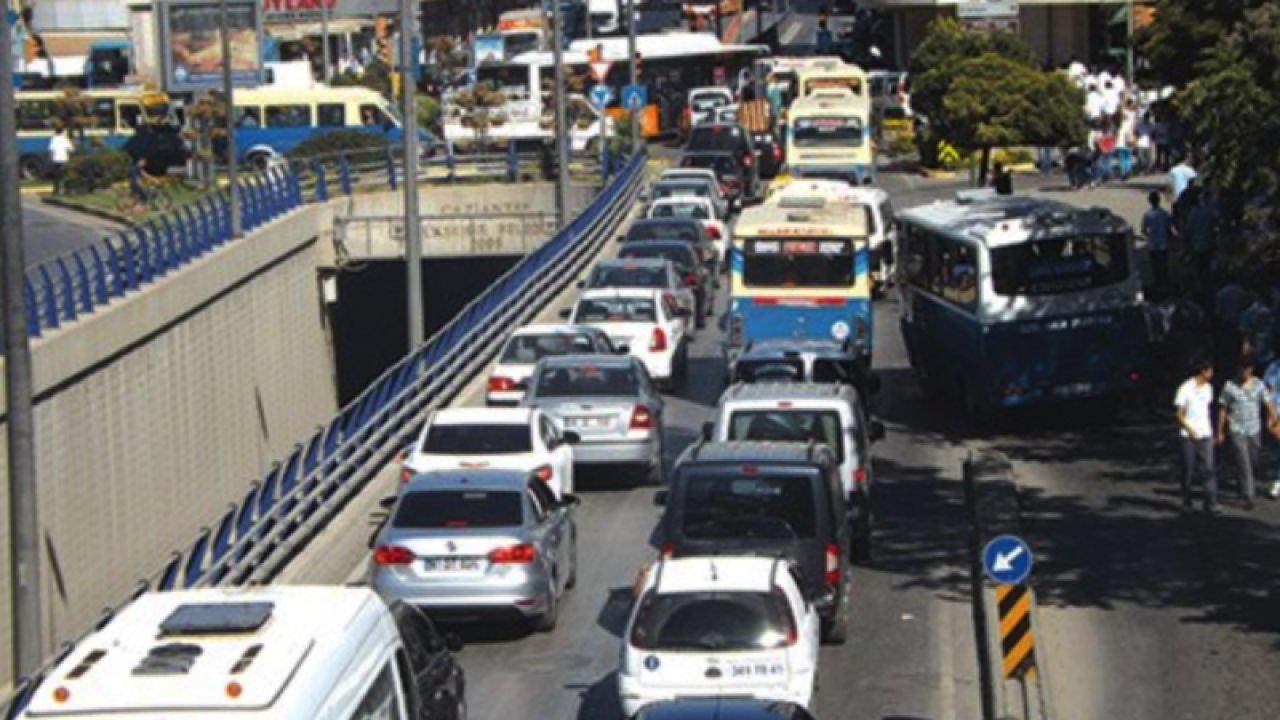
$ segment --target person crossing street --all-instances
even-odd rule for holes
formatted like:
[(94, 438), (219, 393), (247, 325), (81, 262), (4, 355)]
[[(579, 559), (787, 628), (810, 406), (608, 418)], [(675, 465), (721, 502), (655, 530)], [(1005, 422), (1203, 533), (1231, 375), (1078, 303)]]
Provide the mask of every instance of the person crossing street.
[(1198, 468), (1204, 477), (1204, 510), (1216, 514), (1221, 512), (1217, 499), (1217, 481), (1214, 460), (1214, 432), (1211, 409), (1213, 401), (1213, 388), (1211, 382), (1213, 375), (1213, 364), (1207, 361), (1202, 361), (1197, 364), (1193, 375), (1178, 388), (1174, 403), (1177, 422), (1180, 428), (1181, 467), (1180, 478), (1183, 510), (1189, 510), (1192, 506), (1192, 486)]
[[(1253, 509), (1255, 494), (1255, 475), (1260, 466), (1262, 434), (1264, 427), (1276, 427), (1276, 413), (1267, 392), (1266, 386), (1254, 373), (1254, 359), (1250, 356), (1244, 356), (1238, 364), (1237, 376), (1223, 386), (1217, 424), (1217, 445), (1228, 444), (1235, 464), (1241, 496), (1247, 509)], [(1262, 418), (1264, 409), (1266, 413), (1265, 426)]]

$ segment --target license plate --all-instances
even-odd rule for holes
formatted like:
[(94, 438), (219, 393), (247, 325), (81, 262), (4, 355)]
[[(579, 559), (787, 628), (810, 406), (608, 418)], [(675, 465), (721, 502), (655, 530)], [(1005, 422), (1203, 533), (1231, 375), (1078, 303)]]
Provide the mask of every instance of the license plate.
[(595, 429), (606, 428), (610, 426), (610, 418), (606, 417), (579, 417), (575, 418), (567, 418), (565, 424), (567, 428), (574, 429)]
[(444, 557), (442, 558), (428, 558), (424, 560), (424, 569), (429, 572), (472, 572), (480, 569), (480, 557)]
[(785, 675), (785, 665), (783, 661), (778, 659), (764, 659), (753, 661), (734, 661), (727, 664), (724, 669), (726, 679), (733, 680), (749, 680), (754, 679), (777, 678)]
[(1092, 391), (1092, 383), (1075, 383), (1066, 385), (1058, 386), (1054, 388), (1054, 394), (1058, 396), (1070, 397), (1088, 394)]

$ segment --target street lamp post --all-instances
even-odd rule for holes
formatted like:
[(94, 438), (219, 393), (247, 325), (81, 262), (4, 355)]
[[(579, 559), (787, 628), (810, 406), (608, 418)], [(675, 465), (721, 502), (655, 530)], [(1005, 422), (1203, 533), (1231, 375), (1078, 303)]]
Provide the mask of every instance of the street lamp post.
[(562, 0), (552, 0), (552, 6), (554, 82), (553, 93), (557, 163), (556, 188), (555, 192), (557, 227), (562, 228), (568, 224), (568, 186), (569, 142), (565, 105), (565, 82), (563, 58), (563, 24)]
[(403, 104), (403, 135), (404, 169), (403, 185), (405, 217), (406, 267), (406, 282), (408, 309), (408, 344), (411, 352), (424, 342), (425, 320), (422, 275), (421, 223), (418, 192), (419, 152), (416, 104), (416, 80), (413, 76), (413, 38), (416, 32), (412, 0), (399, 0), (400, 23), (400, 75)]
[(222, 88), (224, 97), (227, 168), (230, 220), (231, 237), (240, 238), (243, 234), (238, 187), (237, 164), (237, 154), (234, 117), (232, 63), (230, 48), (230, 20), (227, 0), (219, 0)]
[[(638, 84), (638, 73), (637, 62), (638, 58), (637, 45), (637, 22), (635, 8), (635, 0), (627, 0), (629, 73), (628, 82), (634, 89)], [(639, 108), (631, 107), (630, 112), (631, 144), (631, 150), (633, 154), (639, 150), (639, 125), (640, 121)]]

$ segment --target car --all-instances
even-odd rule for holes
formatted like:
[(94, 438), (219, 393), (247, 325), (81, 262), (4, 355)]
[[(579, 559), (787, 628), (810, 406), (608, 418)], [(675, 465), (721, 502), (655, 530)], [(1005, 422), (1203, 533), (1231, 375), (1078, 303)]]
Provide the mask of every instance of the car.
[[(718, 189), (718, 182), (714, 172), (708, 169), (700, 168), (669, 167), (663, 170), (659, 175), (656, 182), (695, 179), (704, 180), (709, 182)], [(724, 194), (720, 191), (719, 195), (723, 200)]]
[[(667, 240), (676, 240), (688, 243), (695, 249), (701, 263), (707, 266), (714, 276), (718, 261), (718, 248), (701, 221), (693, 218), (683, 217), (658, 217), (641, 219), (633, 221), (621, 240), (623, 244), (640, 241)], [(650, 207), (669, 200), (681, 198), (666, 198), (661, 200), (655, 200)], [(704, 198), (690, 198), (695, 200)]]
[(691, 127), (715, 120), (717, 110), (734, 103), (733, 93), (729, 89), (722, 87), (702, 87), (690, 90), (688, 96), (688, 103), (689, 123)]
[(680, 218), (697, 220), (702, 223), (710, 243), (715, 250), (715, 257), (718, 268), (722, 271), (726, 270), (731, 238), (727, 224), (716, 217), (713, 204), (707, 198), (688, 196), (678, 196), (653, 201), (646, 210), (646, 218), (652, 219)]
[(385, 603), (370, 588), (290, 585), (250, 586), (144, 592), (58, 658), (17, 718), (160, 718), (198, 720), (213, 717), (272, 720), (308, 720), (325, 717), (368, 717), (369, 710), (403, 708), (406, 717), (466, 720), (465, 673), (452, 654), (463, 647), (458, 635), (440, 633), (430, 620), (414, 607), (400, 602)]
[(526, 383), (537, 361), (545, 356), (568, 354), (613, 354), (619, 352), (609, 341), (607, 336), (597, 328), (559, 324), (534, 324), (519, 328), (510, 336), (487, 380), (486, 391), (486, 404), (490, 406), (517, 406), (524, 395)]
[(833, 451), (825, 445), (814, 443), (744, 442), (711, 443), (700, 439), (685, 450), (674, 467), (669, 490), (658, 490), (654, 503), (665, 507), (655, 536), (663, 555), (677, 557), (722, 554), (762, 554), (786, 557), (799, 568), (806, 593), (813, 598), (823, 622), (823, 639), (839, 645), (847, 639), (851, 582), (850, 569), (851, 524), (850, 513), (838, 472), (840, 468)]
[(623, 713), (631, 717), (652, 703), (682, 698), (728, 696), (780, 701), (807, 707), (815, 691), (820, 643), (820, 620), (795, 567), (781, 557), (718, 555), (661, 559), (645, 573), (638, 597), (624, 633), (617, 682)]
[(376, 537), (368, 582), (383, 599), (411, 604), (432, 616), (454, 620), (510, 620), (531, 622), (538, 631), (549, 632), (556, 626), (564, 594), (576, 583), (578, 534), (573, 511), (580, 501), (573, 494), (555, 498), (546, 484), (529, 473), (513, 470), (465, 470), (434, 471), (414, 476), (390, 506), (388, 518)]
[(898, 241), (897, 230), (892, 203), (887, 192), (881, 188), (862, 186), (848, 189), (847, 195), (851, 202), (864, 208), (867, 216), (870, 233), (868, 244), (870, 251), (870, 272), (873, 282), (873, 291), (878, 295), (883, 293), (883, 288), (891, 282), (893, 265)]
[(849, 518), (852, 525), (852, 556), (864, 562), (871, 558), (875, 473), (870, 451), (872, 444), (884, 438), (885, 430), (882, 423), (868, 419), (855, 389), (848, 385), (783, 382), (733, 385), (723, 394), (718, 403), (714, 421), (704, 426), (705, 437), (714, 442), (746, 441), (822, 443), (831, 448), (840, 467), (838, 473), (849, 508)]
[(680, 158), (681, 167), (696, 167), (710, 169), (715, 173), (720, 184), (733, 206), (740, 209), (744, 206), (747, 198), (745, 171), (740, 162), (732, 152), (707, 151), (705, 152), (687, 152)]
[(648, 203), (668, 197), (693, 195), (708, 198), (717, 209), (716, 217), (727, 222), (733, 211), (726, 188), (722, 187), (713, 170), (702, 168), (680, 168), (684, 170), (696, 170), (699, 174), (664, 178), (660, 179), (652, 185), (647, 194), (642, 196)]
[(751, 132), (753, 141), (757, 154), (757, 158), (759, 165), (759, 172), (762, 178), (773, 179), (780, 173), (785, 163), (785, 145), (781, 133), (775, 128), (770, 127), (762, 130)]
[(663, 388), (674, 389), (687, 376), (688, 354), (687, 311), (681, 307), (673, 294), (662, 290), (606, 288), (584, 291), (573, 308), (569, 310), (571, 322), (596, 326), (606, 332), (615, 345), (628, 347), (630, 354), (640, 360), (651, 378)]
[(671, 262), (685, 285), (693, 290), (695, 295), (695, 309), (694, 324), (697, 329), (705, 326), (705, 318), (714, 312), (715, 290), (715, 283), (710, 267), (701, 261), (693, 245), (678, 240), (648, 241), (626, 243), (619, 250), (618, 258), (627, 259), (659, 259)]
[(659, 485), (663, 480), (664, 435), (663, 428), (664, 402), (643, 364), (635, 357), (559, 356), (543, 359), (535, 372), (526, 403), (539, 407), (550, 416), (560, 431), (578, 433), (580, 439), (575, 448), (575, 463), (586, 465), (628, 465), (642, 471), (650, 484)]
[(736, 104), (724, 106), (715, 109), (713, 118), (709, 121), (720, 123), (730, 123), (737, 122), (740, 106)]
[[(577, 284), (583, 289), (624, 288), (642, 288), (663, 290), (674, 294), (680, 304), (693, 318), (699, 306), (697, 294), (691, 285), (687, 285), (670, 260), (659, 258), (642, 259), (634, 258), (613, 258), (597, 261), (585, 280)], [(593, 327), (596, 332), (604, 332)]]
[(743, 178), (743, 196), (749, 200), (760, 197), (762, 189), (756, 160), (756, 153), (752, 136), (740, 122), (733, 123), (708, 123), (696, 126), (691, 129), (688, 141), (684, 147), (684, 154), (706, 152), (728, 152), (734, 155), (742, 168)]
[(530, 473), (546, 485), (557, 498), (572, 492), (574, 487), (572, 443), (578, 440), (576, 434), (560, 432), (538, 408), (460, 408), (438, 409), (429, 417), (401, 468), (401, 485), (407, 484), (417, 474), (434, 470), (491, 468), (516, 470)]
[(814, 716), (804, 707), (793, 703), (736, 697), (710, 697), (706, 698), (684, 698), (647, 704), (632, 720), (815, 720)]
[(858, 392), (864, 411), (869, 412), (869, 399), (880, 390), (879, 378), (870, 371), (863, 360), (864, 355), (856, 350), (849, 341), (840, 342), (832, 340), (796, 338), (780, 338), (750, 341), (730, 358), (728, 375), (729, 384), (763, 382), (842, 383), (852, 385)]

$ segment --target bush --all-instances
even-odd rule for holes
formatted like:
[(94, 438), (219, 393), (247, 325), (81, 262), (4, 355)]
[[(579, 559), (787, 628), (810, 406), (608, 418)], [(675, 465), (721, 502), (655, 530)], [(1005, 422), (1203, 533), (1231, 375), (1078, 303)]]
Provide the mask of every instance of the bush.
[(345, 129), (341, 129), (315, 135), (300, 143), (285, 153), (288, 158), (294, 160), (306, 159), (320, 155), (328, 155), (341, 152), (360, 155), (379, 153), (386, 153), (387, 141), (383, 135), (373, 132)]
[(130, 167), (133, 163), (129, 155), (123, 151), (106, 149), (72, 153), (65, 169), (64, 183), (68, 193), (87, 193), (106, 188), (127, 179)]

